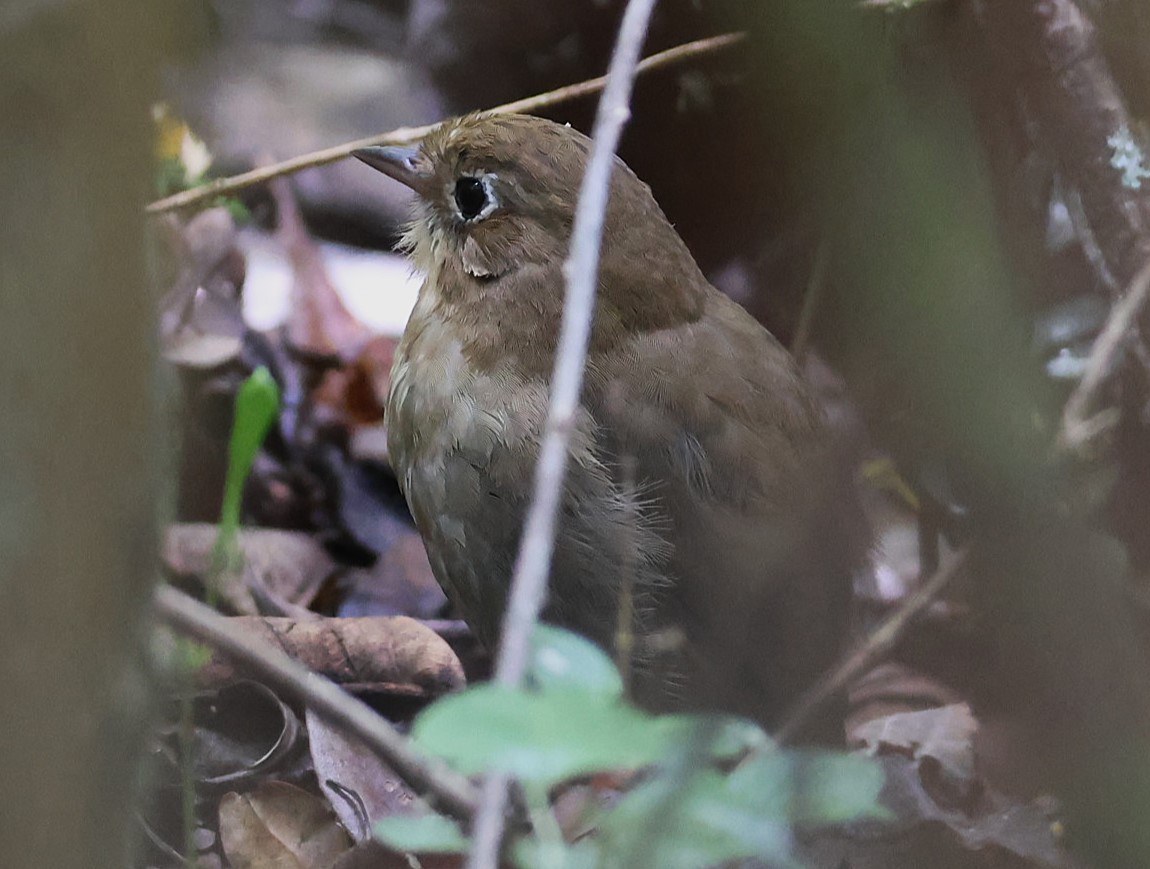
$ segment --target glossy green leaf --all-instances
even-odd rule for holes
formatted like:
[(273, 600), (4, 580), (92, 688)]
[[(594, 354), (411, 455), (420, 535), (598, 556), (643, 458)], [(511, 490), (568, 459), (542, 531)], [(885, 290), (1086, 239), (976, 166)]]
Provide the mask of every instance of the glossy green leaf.
[(420, 854), (439, 853), (465, 853), (468, 847), (468, 840), (455, 822), (437, 813), (414, 816), (393, 816), (378, 821), (374, 827), (374, 836), (389, 847), (398, 851)]
[(512, 851), (515, 864), (520, 869), (539, 869), (539, 867), (551, 867), (551, 869), (599, 869), (602, 865), (601, 851), (595, 841), (589, 840), (569, 844), (561, 841), (542, 842), (537, 837), (526, 837), (516, 844)]
[(235, 414), (229, 446), (229, 462), (221, 524), (223, 528), (238, 526), (242, 489), (261, 445), (277, 415), (279, 404), (279, 389), (266, 367), (260, 366), (246, 379), (238, 391), (235, 401)]
[(419, 747), (440, 756), (468, 775), (490, 770), (501, 770), (536, 786), (549, 786), (580, 775), (606, 770), (638, 768), (655, 762), (673, 745), (673, 738), (654, 718), (622, 703), (604, 702), (602, 696), (575, 691), (529, 692), (488, 684), (442, 699), (417, 716), (411, 733)]
[(548, 625), (538, 625), (532, 637), (532, 654), (529, 671), (531, 684), (542, 691), (555, 690), (578, 690), (613, 698), (622, 697), (624, 686), (621, 676), (610, 657), (591, 641), (575, 633)]
[(791, 856), (792, 840), (790, 827), (785, 818), (764, 816), (755, 805), (731, 789), (727, 777), (712, 769), (701, 769), (690, 775), (685, 782), (669, 774), (657, 776), (629, 793), (610, 814), (602, 829), (610, 857), (604, 862), (613, 867), (675, 869), (702, 869), (735, 860), (757, 857), (780, 867), (794, 865)]
[(791, 831), (796, 825), (817, 826), (887, 816), (877, 801), (883, 780), (881, 769), (871, 759), (857, 755), (769, 750), (756, 755), (727, 776), (707, 766), (685, 776), (664, 770), (628, 794), (608, 816), (603, 826), (609, 866), (649, 866), (670, 869), (699, 869), (738, 859), (757, 858), (776, 866), (794, 866)]
[[(861, 755), (807, 751), (773, 752), (759, 754), (736, 769), (730, 777), (730, 786), (747, 799), (761, 806), (764, 810), (783, 814), (791, 823), (816, 826), (842, 823), (865, 819), (882, 819), (888, 814), (877, 801), (884, 781), (881, 767), (872, 759)], [(780, 782), (786, 788), (780, 791)]]
[(234, 542), (239, 529), (243, 486), (250, 472), (256, 456), (278, 413), (280, 396), (278, 386), (266, 368), (261, 366), (252, 373), (241, 386), (236, 396), (234, 420), (229, 445), (229, 460), (219, 526), (220, 532), (213, 558), (216, 570), (222, 570), (234, 561), (235, 549)]
[(758, 724), (748, 719), (715, 713), (710, 715), (688, 714), (662, 715), (657, 720), (657, 726), (664, 731), (664, 738), (669, 742), (684, 742), (694, 737), (703, 722), (709, 722), (710, 735), (707, 752), (709, 756), (717, 760), (735, 760), (750, 752), (767, 750), (771, 745), (770, 739)]

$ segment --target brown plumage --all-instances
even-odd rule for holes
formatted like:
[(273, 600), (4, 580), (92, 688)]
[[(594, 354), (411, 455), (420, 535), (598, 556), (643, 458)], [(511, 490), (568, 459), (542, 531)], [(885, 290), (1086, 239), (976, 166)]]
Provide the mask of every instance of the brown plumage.
[[(574, 436), (545, 617), (614, 650), (621, 601), (634, 600), (636, 695), (651, 706), (717, 707), (752, 715), (767, 723), (835, 658), (842, 637), (850, 588), (852, 503), (840, 490), (821, 414), (785, 348), (738, 306), (710, 285), (643, 183), (617, 159), (602, 245), (598, 297), (579, 420)], [(387, 414), (390, 456), (440, 582), (484, 643), (495, 643), (531, 486), (563, 303), (565, 258), (589, 140), (577, 131), (535, 117), (471, 117), (446, 124), (415, 148), (367, 148), (356, 155), (419, 193), (407, 242), (417, 267), (427, 276), (396, 356)], [(812, 735), (833, 738), (833, 722)]]

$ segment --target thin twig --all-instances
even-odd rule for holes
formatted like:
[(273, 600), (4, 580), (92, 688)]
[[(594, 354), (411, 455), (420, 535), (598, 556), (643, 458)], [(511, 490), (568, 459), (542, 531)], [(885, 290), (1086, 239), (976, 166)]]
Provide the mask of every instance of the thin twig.
[[(281, 176), (332, 163), (349, 156), (353, 150), (369, 146), (407, 144), (421, 139), (441, 124), (436, 123), (418, 127), (405, 127), (306, 154), (275, 164), (257, 168), (241, 174), (216, 180), (153, 202), (146, 207), (147, 213), (160, 213), (185, 208), (202, 203)], [(693, 41), (654, 54), (642, 60), (636, 68), (638, 74), (679, 64), (689, 60), (724, 50), (743, 41), (746, 34), (735, 32)], [(497, 106), (485, 111), (490, 115), (533, 112), (603, 90), (607, 77), (601, 76)]]
[(1088, 228), (1079, 238), (1097, 277), (1114, 295), (1124, 290), (1142, 266), (1150, 236), (1150, 188), (1138, 178), (1143, 159), (1137, 121), (1129, 110), (1123, 88), (1115, 78), (1090, 4), (1072, 0), (1043, 0), (1039, 2), (963, 3), (955, 7), (975, 25), (988, 74), (998, 82), (1011, 82), (1025, 114), (1025, 128), (1057, 166), (1059, 179), (1074, 193), (1066, 199), (1076, 231)]
[(959, 571), (967, 559), (968, 550), (964, 548), (958, 551), (913, 593), (853, 650), (800, 697), (784, 717), (774, 736), (776, 743), (783, 744), (793, 738), (810, 719), (814, 713), (856, 678), (872, 668), (890, 653), (911, 623), (938, 597)]
[(483, 779), (480, 795), (480, 806), (475, 818), (470, 849), (467, 862), (467, 869), (497, 869), (499, 862), (499, 853), (504, 831), (505, 819), (507, 813), (511, 780), (507, 774), (502, 772), (492, 772)]
[[(567, 467), (570, 436), (576, 424), (594, 310), (602, 236), (617, 145), (630, 114), (630, 98), (650, 17), (657, 0), (629, 0), (623, 15), (592, 132), (592, 142), (575, 212), (569, 254), (562, 268), (567, 284), (546, 424), (541, 443), (532, 498), (514, 568), (494, 680), (508, 687), (519, 687), (527, 667), (531, 637), (543, 607), (555, 541), (556, 525)], [(500, 775), (484, 784), (484, 801), (477, 816), (468, 869), (496, 869), (507, 800), (507, 785)]]
[(496, 680), (508, 686), (518, 686), (526, 669), (530, 639), (544, 600), (554, 541), (556, 523), (567, 466), (570, 436), (576, 424), (595, 302), (601, 241), (606, 214), (615, 151), (624, 125), (630, 116), (629, 101), (639, 52), (655, 0), (629, 0), (624, 16), (594, 126), (593, 139), (575, 213), (569, 253), (563, 267), (567, 287), (552, 382), (549, 409), (536, 472), (533, 495), (513, 573), (512, 585), (495, 675)]
[(1121, 298), (1113, 307), (1105, 325), (1095, 340), (1083, 376), (1065, 403), (1056, 443), (1057, 450), (1072, 453), (1081, 453), (1098, 437), (1117, 423), (1119, 416), (1118, 409), (1110, 408), (1089, 416), (1097, 401), (1099, 393), (1118, 367), (1131, 338), (1135, 336), (1136, 325), (1150, 295), (1150, 262), (1147, 262), (1136, 275)]
[(274, 688), (304, 704), (316, 714), (362, 741), (393, 768), (402, 779), (420, 794), (428, 795), (438, 809), (467, 823), (477, 810), (479, 798), (476, 788), (466, 779), (436, 760), (422, 755), (413, 748), (408, 740), (368, 706), (271, 646), (258, 642), (230, 625), (227, 618), (170, 586), (160, 586), (155, 592), (154, 603), (160, 618), (179, 633), (202, 642), (237, 660)]

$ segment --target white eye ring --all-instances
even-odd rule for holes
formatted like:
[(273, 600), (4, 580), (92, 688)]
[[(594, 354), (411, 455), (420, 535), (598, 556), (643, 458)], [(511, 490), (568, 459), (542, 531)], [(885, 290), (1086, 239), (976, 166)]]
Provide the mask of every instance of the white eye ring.
[(459, 218), (466, 223), (478, 222), (491, 214), (500, 204), (495, 192), (493, 181), (497, 179), (496, 175), (488, 173), (481, 175), (463, 175), (455, 181), (449, 192)]

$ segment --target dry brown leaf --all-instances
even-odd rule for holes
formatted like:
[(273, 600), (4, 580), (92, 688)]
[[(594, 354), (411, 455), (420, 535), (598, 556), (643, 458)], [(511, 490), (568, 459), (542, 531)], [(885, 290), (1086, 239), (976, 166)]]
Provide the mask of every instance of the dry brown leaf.
[[(279, 648), (314, 672), (350, 688), (396, 693), (414, 696), (435, 696), (464, 687), (465, 679), (461, 664), (452, 649), (438, 634), (414, 619), (403, 617), (324, 618), (304, 621), (282, 618), (239, 617), (232, 618), (232, 624), (267, 645)], [(200, 685), (218, 685), (236, 679), (240, 673), (230, 659), (215, 655), (196, 675)]]
[(330, 280), (321, 252), (310, 236), (297, 206), (290, 182), (280, 177), (270, 184), (279, 215), (279, 238), (287, 252), (292, 266), (294, 280), (291, 309), (287, 326), (287, 342), (293, 349), (314, 357), (347, 360), (353, 359), (371, 336), (370, 330), (349, 311)]
[(245, 262), (235, 245), (237, 226), (225, 208), (209, 208), (183, 223), (173, 219), (162, 223), (174, 271), (172, 286), (160, 304), (160, 322), (161, 344), (165, 358), (177, 365), (195, 368), (215, 368), (236, 358), (240, 352), (245, 328), (239, 301), (240, 290), (245, 278)]
[(352, 846), (350, 838), (326, 803), (312, 794), (284, 782), (268, 782), (245, 794), (229, 793), (222, 798), (219, 808), (221, 842), (233, 869), (327, 869)]
[[(240, 530), (237, 541), (244, 558), (244, 570), (235, 576), (224, 578), (224, 587), (219, 590), (221, 599), (237, 612), (258, 615), (261, 611), (251, 585), (256, 584), (256, 593), (265, 588), (276, 598), (298, 606), (307, 606), (323, 583), (336, 569), (335, 562), (321, 545), (306, 533), (271, 529), (249, 528)], [(206, 584), (218, 531), (217, 526), (203, 523), (169, 525), (164, 539), (163, 560), (166, 568), (174, 575), (184, 577), (191, 576)]]
[(309, 710), (306, 714), (309, 749), (316, 777), (331, 806), (356, 841), (370, 840), (374, 823), (384, 818), (400, 814), (408, 814), (422, 805), (416, 795), (378, 755), (359, 740), (333, 727)]
[(854, 729), (853, 739), (866, 746), (868, 753), (876, 754), (891, 750), (918, 761), (928, 758), (938, 765), (941, 777), (951, 791), (966, 794), (974, 787), (976, 778), (975, 769), (974, 738), (979, 726), (969, 707), (964, 702), (939, 708), (915, 712), (898, 713), (871, 721)]

